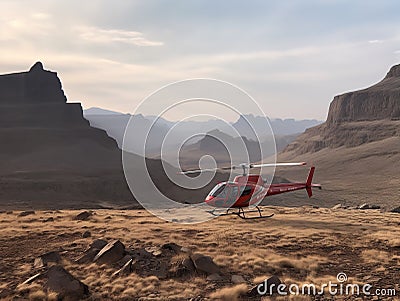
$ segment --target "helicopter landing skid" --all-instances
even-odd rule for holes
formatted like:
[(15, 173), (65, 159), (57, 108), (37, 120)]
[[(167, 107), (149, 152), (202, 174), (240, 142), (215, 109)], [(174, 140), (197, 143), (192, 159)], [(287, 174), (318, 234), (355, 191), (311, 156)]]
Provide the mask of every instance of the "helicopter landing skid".
[[(243, 219), (249, 219), (247, 220), (254, 219), (270, 218), (274, 216), (274, 214), (266, 215), (263, 216), (262, 214), (262, 210), (257, 206), (256, 205), (257, 210), (249, 210), (245, 211), (242, 207), (238, 208), (238, 211), (232, 212), (228, 212), (231, 210), (235, 210), (231, 208), (227, 209), (225, 213), (218, 214), (214, 211), (216, 211), (216, 209), (210, 210), (212, 211), (206, 211), (209, 213), (215, 216), (238, 215), (237, 216)], [(248, 217), (244, 214), (250, 213), (254, 213), (252, 212), (258, 212), (260, 216), (256, 216)]]

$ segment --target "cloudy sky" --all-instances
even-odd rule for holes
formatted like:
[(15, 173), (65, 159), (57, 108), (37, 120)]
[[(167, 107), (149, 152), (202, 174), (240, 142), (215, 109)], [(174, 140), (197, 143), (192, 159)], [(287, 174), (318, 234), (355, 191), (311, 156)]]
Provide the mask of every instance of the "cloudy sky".
[(396, 0), (390, 1), (335, 1), (331, 0), (289, 1), (221, 1), (212, 0), (70, 1), (39, 0), (35, 1), (3, 0), (0, 4), (0, 72), (4, 73), (27, 70), (35, 61), (41, 60), (46, 68), (58, 72), (69, 102), (81, 101), (85, 108), (96, 106), (124, 112), (133, 112), (137, 104), (148, 95), (162, 86), (172, 82), (189, 78), (215, 78), (230, 82), (242, 88), (252, 95), (270, 117), (325, 119), (329, 103), (334, 95), (368, 86), (380, 80), (392, 65), (400, 62), (400, 2)]

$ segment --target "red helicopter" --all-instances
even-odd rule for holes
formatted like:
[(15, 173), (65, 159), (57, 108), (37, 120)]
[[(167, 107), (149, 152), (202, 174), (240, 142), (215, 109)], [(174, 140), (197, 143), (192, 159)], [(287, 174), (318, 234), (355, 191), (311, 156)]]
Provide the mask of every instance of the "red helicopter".
[[(262, 215), (261, 210), (258, 206), (265, 197), (297, 190), (306, 189), (308, 196), (311, 197), (313, 187), (321, 189), (321, 185), (312, 183), (315, 167), (311, 166), (306, 182), (270, 184), (269, 187), (260, 175), (247, 174), (247, 170), (254, 168), (284, 166), (305, 166), (306, 162), (298, 163), (286, 163), (264, 164), (242, 164), (235, 166), (213, 169), (193, 170), (181, 172), (183, 174), (197, 173), (205, 171), (226, 170), (239, 168), (243, 168), (243, 174), (235, 177), (233, 181), (221, 182), (214, 187), (205, 199), (205, 203), (215, 208), (208, 213), (218, 216), (232, 214), (236, 215), (243, 219), (267, 218), (273, 216), (273, 214), (265, 216)], [(245, 213), (251, 212), (258, 212), (260, 216), (254, 217), (246, 217)], [(219, 214), (215, 213), (217, 209), (226, 209), (225, 213)], [(235, 212), (228, 212), (233, 209), (239, 209)], [(250, 208), (250, 210), (244, 211), (244, 208)], [(251, 210), (252, 207), (258, 210)]]

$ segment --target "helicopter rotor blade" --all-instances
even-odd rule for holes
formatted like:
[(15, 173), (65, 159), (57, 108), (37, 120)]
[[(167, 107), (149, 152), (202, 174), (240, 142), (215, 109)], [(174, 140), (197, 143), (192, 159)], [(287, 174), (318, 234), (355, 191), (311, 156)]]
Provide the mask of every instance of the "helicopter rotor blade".
[(239, 165), (235, 165), (227, 167), (214, 168), (204, 169), (193, 170), (183, 171), (177, 172), (180, 174), (191, 174), (204, 172), (215, 171), (235, 170), (236, 169), (247, 169), (254, 168), (267, 167), (288, 166), (302, 166), (306, 165), (306, 162), (300, 162), (296, 163), (275, 163), (255, 164), (248, 164), (244, 163)]
[(183, 171), (177, 172), (180, 174), (191, 174), (204, 172), (211, 171), (216, 171), (221, 169), (219, 168), (212, 168), (208, 169), (203, 169), (193, 170)]
[(250, 164), (250, 168), (270, 167), (285, 166), (302, 166), (306, 165), (306, 162), (298, 162), (294, 163), (275, 163), (257, 164)]

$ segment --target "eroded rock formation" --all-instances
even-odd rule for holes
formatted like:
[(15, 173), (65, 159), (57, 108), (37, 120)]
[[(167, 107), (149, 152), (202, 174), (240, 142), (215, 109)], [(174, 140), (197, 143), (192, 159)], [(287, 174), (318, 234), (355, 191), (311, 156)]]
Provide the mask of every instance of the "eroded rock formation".
[(57, 74), (43, 69), (42, 63), (38, 62), (27, 72), (0, 75), (0, 201), (12, 203), (17, 206), (22, 202), (39, 204), (44, 207), (58, 207), (63, 201), (68, 200), (64, 205), (68, 207), (75, 207), (75, 203), (101, 201), (120, 199), (133, 199), (124, 179), (121, 163), (121, 154), (115, 141), (106, 135), (105, 131), (90, 127), (89, 122), (83, 118), (81, 103), (68, 103)]
[(368, 88), (362, 90), (351, 92), (336, 96), (333, 100), (330, 105), (327, 121), (321, 125), (308, 129), (293, 142), (287, 146), (284, 152), (293, 152), (298, 155), (310, 152), (316, 152), (324, 148), (335, 148), (343, 146), (348, 147), (354, 147), (367, 143), (382, 140), (387, 138), (400, 136), (400, 65), (395, 65), (390, 70), (382, 81)]

